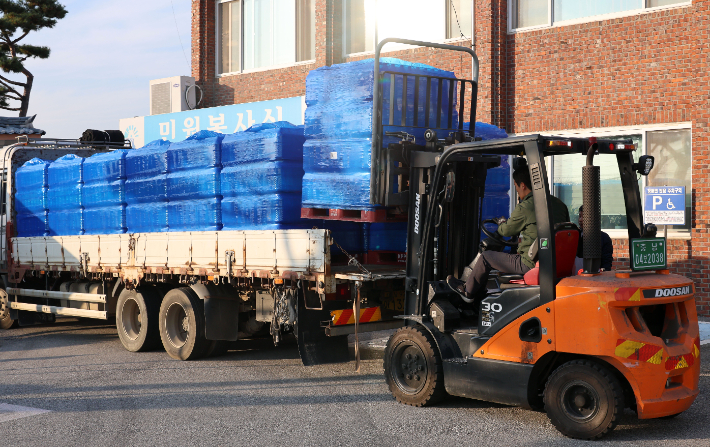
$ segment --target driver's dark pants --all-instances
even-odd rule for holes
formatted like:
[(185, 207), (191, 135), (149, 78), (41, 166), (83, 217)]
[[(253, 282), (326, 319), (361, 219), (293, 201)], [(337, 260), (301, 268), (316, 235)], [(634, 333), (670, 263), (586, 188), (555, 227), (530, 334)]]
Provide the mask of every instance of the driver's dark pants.
[(468, 296), (480, 299), (485, 297), (487, 289), (486, 288), (490, 272), (492, 269), (511, 274), (518, 274), (523, 275), (531, 269), (522, 262), (521, 255), (517, 254), (510, 254), (493, 251), (485, 251), (478, 255), (470, 265), (471, 272), (466, 281), (466, 291)]

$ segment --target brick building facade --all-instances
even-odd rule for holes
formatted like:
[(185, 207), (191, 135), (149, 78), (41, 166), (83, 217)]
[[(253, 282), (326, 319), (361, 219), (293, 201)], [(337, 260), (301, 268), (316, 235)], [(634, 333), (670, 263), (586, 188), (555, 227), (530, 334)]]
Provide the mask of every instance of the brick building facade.
[[(672, 177), (685, 181), (688, 195), (687, 226), (669, 232), (668, 264), (672, 271), (692, 277), (695, 282), (699, 312), (710, 317), (710, 188), (706, 179), (710, 176), (709, 124), (710, 76), (710, 0), (639, 0), (639, 8), (596, 15), (564, 10), (553, 0), (529, 0), (529, 4), (548, 5), (547, 16), (529, 17), (521, 12), (523, 0), (474, 0), (476, 11), (476, 50), (481, 63), (477, 120), (495, 124), (514, 134), (545, 132), (584, 135), (624, 135), (636, 138), (645, 152), (656, 154), (657, 166), (674, 165)], [(192, 74), (205, 91), (204, 108), (305, 95), (305, 77), (313, 68), (369, 57), (372, 53), (344, 54), (345, 0), (313, 0), (315, 37), (313, 59), (283, 66), (218, 75), (218, 28), (216, 7), (222, 0), (192, 0)], [(459, 78), (471, 79), (471, 61), (461, 54), (421, 48), (389, 51), (387, 56), (424, 63), (455, 72)], [(628, 265), (628, 247), (620, 232), (610, 225), (618, 266)], [(564, 176), (566, 163), (554, 161), (555, 178)], [(462, 9), (468, 3), (464, 0), (446, 0), (447, 9), (452, 1)], [(457, 45), (470, 45), (470, 39), (445, 40)], [(519, 27), (515, 24), (533, 20), (533, 26)], [(660, 153), (679, 159), (666, 163)], [(613, 200), (611, 190), (602, 200)], [(558, 22), (554, 17), (566, 17)]]

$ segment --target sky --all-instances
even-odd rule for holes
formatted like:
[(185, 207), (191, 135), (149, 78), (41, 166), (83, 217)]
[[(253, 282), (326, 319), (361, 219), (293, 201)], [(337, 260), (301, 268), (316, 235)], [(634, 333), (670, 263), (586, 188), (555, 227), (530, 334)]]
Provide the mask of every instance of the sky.
[[(25, 39), (26, 43), (49, 46), (52, 51), (49, 59), (28, 61), (25, 66), (36, 76), (31, 94), (28, 116), (38, 114), (33, 125), (48, 132), (45, 137), (77, 139), (85, 129), (118, 129), (119, 119), (128, 117), (149, 115), (149, 80), (190, 74), (190, 22), (191, 0), (173, 0), (175, 15), (171, 6), (171, 0), (60, 0), (69, 14), (54, 27), (31, 34)], [(17, 116), (17, 112), (1, 110), (1, 116)], [(11, 79), (24, 82), (24, 76), (11, 75)], [(180, 45), (178, 30), (184, 49)]]

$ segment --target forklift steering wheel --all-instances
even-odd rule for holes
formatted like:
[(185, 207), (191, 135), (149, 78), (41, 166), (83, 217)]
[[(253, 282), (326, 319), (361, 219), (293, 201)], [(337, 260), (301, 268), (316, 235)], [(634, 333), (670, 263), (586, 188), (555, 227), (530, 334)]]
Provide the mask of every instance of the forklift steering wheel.
[(485, 224), (493, 224), (498, 225), (496, 221), (492, 219), (487, 219), (482, 221), (481, 229), (484, 234), (490, 238), (494, 239), (502, 244), (506, 246), (513, 247), (519, 246), (517, 240), (512, 240), (508, 241), (504, 239), (501, 235), (496, 232), (492, 232), (485, 227)]

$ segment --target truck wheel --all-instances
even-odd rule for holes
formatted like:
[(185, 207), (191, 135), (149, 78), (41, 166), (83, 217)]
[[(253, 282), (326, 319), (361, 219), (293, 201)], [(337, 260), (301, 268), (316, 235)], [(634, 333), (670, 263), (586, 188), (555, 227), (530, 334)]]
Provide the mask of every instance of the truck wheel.
[(160, 300), (151, 287), (143, 287), (131, 290), (125, 289), (120, 293), (116, 306), (116, 324), (119, 337), (123, 345), (128, 351), (135, 352), (152, 350), (160, 347), (160, 337), (158, 319), (160, 304)]
[(389, 388), (394, 397), (401, 403), (418, 407), (431, 405), (442, 400), (446, 395), (444, 386), (442, 364), (441, 359), (431, 335), (420, 327), (404, 327), (396, 332), (388, 341), (384, 357), (384, 364), (385, 378)]
[(544, 393), (545, 410), (553, 425), (564, 435), (573, 438), (590, 440), (600, 438), (612, 431), (616, 426), (624, 408), (624, 399), (623, 388), (613, 373), (599, 363), (587, 360), (574, 360), (563, 364), (552, 373), (547, 382)]
[(205, 328), (204, 305), (202, 301), (192, 289), (184, 287), (169, 291), (165, 296), (160, 309), (160, 334), (164, 348), (171, 357), (181, 360), (193, 360), (203, 357), (210, 347), (210, 341), (205, 338)]
[(9, 305), (9, 299), (7, 294), (4, 289), (0, 289), (0, 329), (8, 329), (19, 326), (18, 325), (17, 321), (10, 318)]

